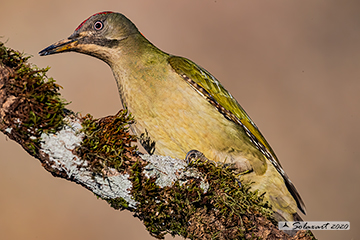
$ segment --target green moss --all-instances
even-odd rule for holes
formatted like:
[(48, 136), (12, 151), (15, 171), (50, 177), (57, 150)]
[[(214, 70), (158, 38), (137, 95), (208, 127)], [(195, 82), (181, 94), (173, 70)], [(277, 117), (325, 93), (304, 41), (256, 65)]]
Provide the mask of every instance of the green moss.
[(129, 113), (128, 115), (126, 110), (121, 110), (116, 115), (103, 118), (99, 120), (95, 119), (89, 114), (84, 117), (82, 124), (83, 128), (82, 130), (85, 134), (82, 144), (77, 150), (79, 156), (88, 162), (92, 171), (96, 174), (104, 175), (108, 168), (113, 168), (121, 172), (125, 169), (124, 161), (130, 161), (130, 157), (134, 155), (136, 150), (136, 146), (132, 146), (132, 142), (136, 142), (136, 137), (128, 133), (129, 125), (133, 123), (133, 119)]
[(65, 108), (67, 104), (60, 96), (59, 89), (62, 87), (56, 84), (54, 78), (49, 78), (45, 75), (50, 68), (44, 68), (40, 69), (35, 66), (28, 63), (30, 57), (6, 47), (0, 41), (0, 64), (7, 67), (11, 68), (9, 79), (8, 78), (4, 85), (6, 97), (16, 96), (15, 101), (10, 108), (3, 120), (8, 128), (13, 129), (9, 135), (10, 138), (24, 142), (24, 147), (32, 154), (36, 154), (39, 147), (41, 133), (54, 133), (64, 126)]
[[(178, 181), (171, 187), (159, 188), (155, 183), (155, 178), (146, 179), (141, 173), (142, 169), (138, 163), (132, 166), (131, 180), (134, 184), (132, 191), (135, 200), (140, 203), (136, 210), (136, 214), (144, 223), (151, 235), (158, 238), (163, 238), (168, 232), (172, 235), (178, 235), (192, 239), (240, 239), (244, 237), (245, 233), (252, 232), (257, 217), (264, 216), (273, 221), (271, 208), (269, 204), (263, 201), (263, 197), (256, 192), (252, 192), (249, 185), (244, 185), (240, 187), (233, 169), (218, 166), (211, 162), (204, 162), (198, 161), (190, 164), (189, 167), (195, 167), (209, 179), (209, 188), (206, 194), (200, 186), (201, 182), (198, 178), (190, 179), (186, 184), (180, 185)], [(205, 232), (208, 236), (200, 235)], [(219, 225), (223, 228), (220, 232)]]
[(128, 208), (128, 206), (127, 201), (120, 197), (112, 199), (105, 199), (110, 205), (113, 208), (117, 210), (121, 209)]

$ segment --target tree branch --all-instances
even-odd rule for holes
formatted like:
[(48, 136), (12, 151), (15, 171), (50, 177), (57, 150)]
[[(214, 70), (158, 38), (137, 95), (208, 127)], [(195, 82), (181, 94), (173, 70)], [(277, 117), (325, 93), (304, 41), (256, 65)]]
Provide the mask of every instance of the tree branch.
[(123, 110), (115, 115), (96, 120), (89, 115), (81, 117), (64, 107), (68, 104), (61, 99), (58, 91), (60, 87), (53, 79), (45, 77), (48, 69), (39, 69), (27, 63), (28, 58), (17, 52), (7, 48), (0, 41), (0, 130), (23, 147), (29, 154), (40, 160), (42, 166), (54, 176), (72, 181), (90, 190), (97, 196), (110, 203), (113, 208), (130, 211), (143, 222), (151, 235), (160, 239), (167, 233), (193, 239), (250, 239), (254, 238), (273, 239), (314, 239), (310, 232), (300, 231), (292, 237), (277, 229), (270, 207), (258, 194), (250, 191), (248, 184), (240, 187), (231, 167), (218, 166), (202, 157), (198, 157), (188, 164), (183, 160), (162, 156), (141, 155), (132, 144), (137, 139), (129, 133), (128, 128), (133, 121), (130, 114)]

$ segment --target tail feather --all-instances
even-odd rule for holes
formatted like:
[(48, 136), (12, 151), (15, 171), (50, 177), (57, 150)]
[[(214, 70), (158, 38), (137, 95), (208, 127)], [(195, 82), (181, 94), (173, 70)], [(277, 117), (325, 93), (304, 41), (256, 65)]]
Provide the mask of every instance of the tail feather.
[(306, 208), (304, 203), (300, 195), (294, 185), (286, 174), (283, 176), (286, 186), (291, 194), (294, 198), (297, 204), (297, 206), (302, 213), (306, 215)]

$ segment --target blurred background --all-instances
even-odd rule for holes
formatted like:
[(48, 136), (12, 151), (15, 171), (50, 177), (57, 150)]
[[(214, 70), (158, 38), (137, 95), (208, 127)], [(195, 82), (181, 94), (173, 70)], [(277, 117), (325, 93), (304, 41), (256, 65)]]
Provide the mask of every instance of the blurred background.
[[(1, 1), (0, 34), (8, 47), (33, 55), (30, 61), (40, 67), (52, 66), (48, 74), (63, 86), (62, 96), (71, 103), (69, 108), (82, 114), (91, 113), (97, 118), (117, 113), (121, 105), (115, 82), (109, 67), (97, 59), (74, 53), (67, 53), (39, 58), (37, 52), (60, 39), (67, 38), (82, 21), (96, 12), (109, 10), (121, 12), (131, 19), (148, 39), (164, 51), (189, 58), (205, 68), (218, 78), (246, 110), (260, 129), (277, 154), (284, 168), (295, 184), (307, 206), (307, 214), (304, 219), (310, 221), (351, 221), (351, 231), (314, 231), (318, 239), (358, 239), (360, 232), (359, 202), (360, 166), (359, 128), (360, 52), (360, 1), (305, 0), (237, 1), (184, 0), (180, 1), (158, 0), (46, 1), (40, 0)], [(96, 198), (92, 193), (73, 183), (53, 177), (41, 167), (39, 161), (29, 156), (20, 146), (0, 133), (0, 239), (8, 240), (77, 239), (153, 239), (147, 232), (141, 222), (125, 211), (121, 212), (114, 210), (105, 202)]]

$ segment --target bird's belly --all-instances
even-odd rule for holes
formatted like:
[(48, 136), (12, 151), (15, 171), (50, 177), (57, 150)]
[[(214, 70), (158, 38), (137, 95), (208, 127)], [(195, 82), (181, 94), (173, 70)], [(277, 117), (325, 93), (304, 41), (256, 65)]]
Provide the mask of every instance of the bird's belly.
[[(185, 157), (187, 152), (194, 149), (200, 151), (209, 159), (216, 161), (236, 163), (241, 170), (248, 170), (255, 167), (261, 172), (266, 171), (266, 162), (262, 154), (254, 147), (243, 130), (241, 126), (227, 119), (213, 106), (202, 96), (182, 79), (179, 79), (181, 83), (176, 85), (166, 86), (166, 90), (156, 96), (153, 96), (152, 101), (146, 100), (134, 108), (130, 107), (134, 104), (129, 103), (129, 108), (135, 117), (136, 123), (134, 126), (134, 130), (137, 136), (141, 137), (140, 141), (144, 140), (144, 136), (148, 136), (155, 144), (154, 154), (164, 155), (182, 159)], [(145, 149), (149, 150), (149, 146), (145, 146)], [(143, 145), (148, 142), (150, 141), (143, 141)], [(162, 89), (158, 85), (157, 90)]]

